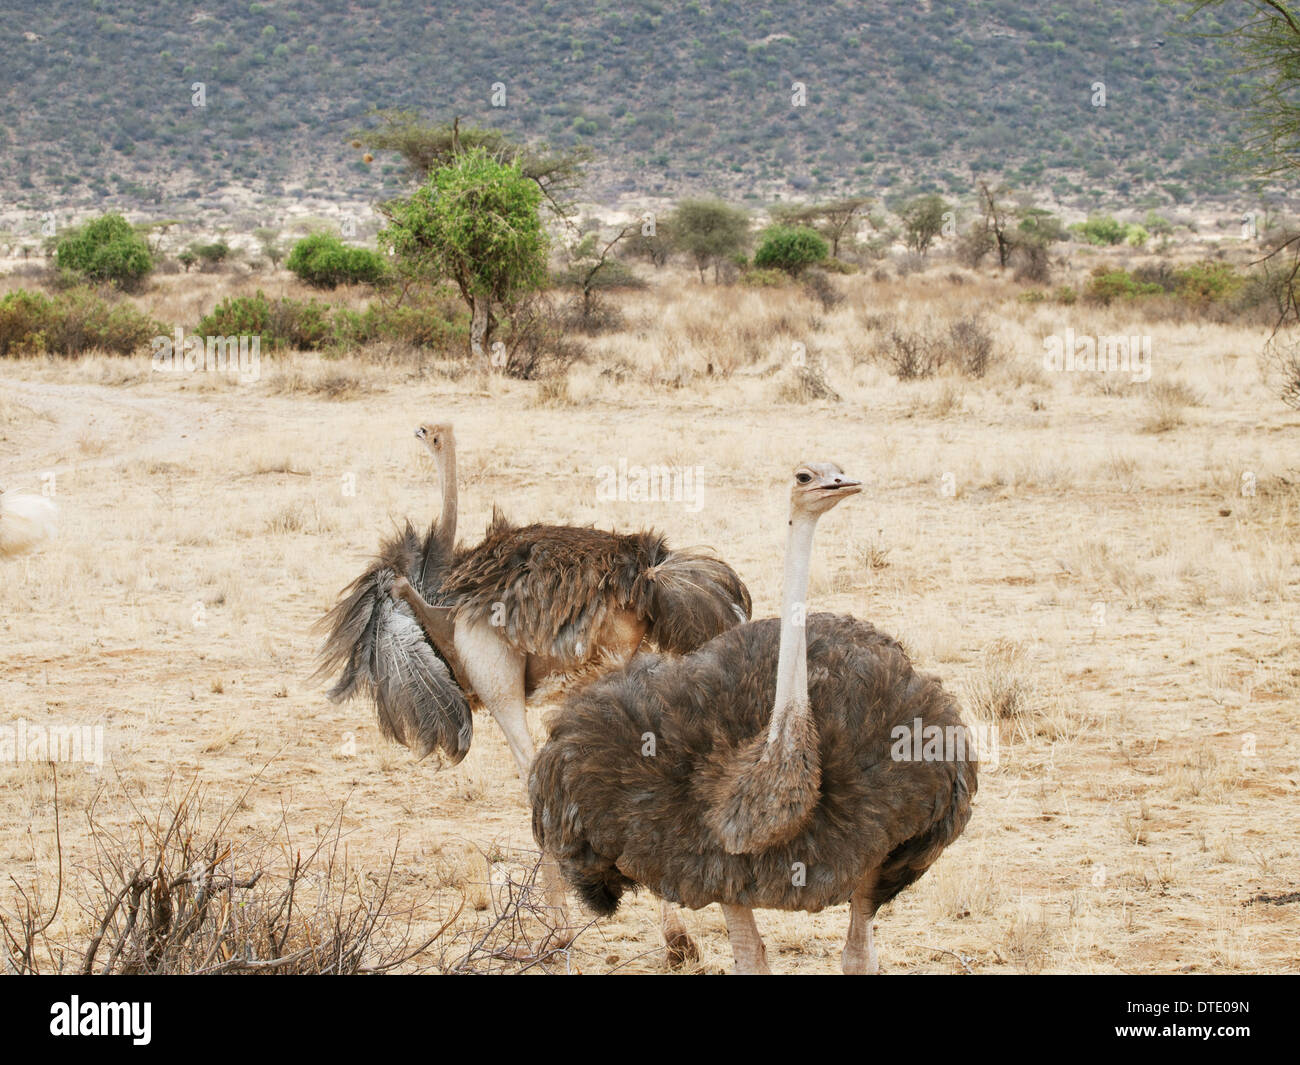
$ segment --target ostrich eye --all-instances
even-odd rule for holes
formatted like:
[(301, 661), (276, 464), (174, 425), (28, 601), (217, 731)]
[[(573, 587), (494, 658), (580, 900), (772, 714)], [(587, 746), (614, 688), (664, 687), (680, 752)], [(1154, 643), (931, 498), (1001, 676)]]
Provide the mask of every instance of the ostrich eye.
[(796, 475), (797, 482), (801, 484), (807, 484), (812, 480), (812, 476), (809, 473), (801, 472)]

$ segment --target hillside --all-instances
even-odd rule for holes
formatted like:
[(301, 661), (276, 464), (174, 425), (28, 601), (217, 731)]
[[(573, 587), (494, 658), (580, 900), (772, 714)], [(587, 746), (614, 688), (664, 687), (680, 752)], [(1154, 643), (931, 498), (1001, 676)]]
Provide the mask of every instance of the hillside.
[[(1222, 84), (1231, 62), (1217, 43), (1195, 36), (1158, 0), (1060, 2), (835, 0), (818, 4), (724, 0), (622, 4), (601, 0), (506, 0), (489, 4), (417, 4), (402, 0), (157, 5), (139, 0), (11, 0), (0, 9), (0, 194), (27, 209), (111, 201), (164, 208), (202, 200), (221, 186), (244, 186), (263, 198), (308, 193), (369, 201), (400, 185), (400, 167), (382, 156), (368, 167), (347, 140), (374, 107), (410, 107), (444, 119), (454, 114), (556, 144), (589, 143), (598, 155), (592, 191), (598, 196), (719, 191), (740, 199), (867, 189), (885, 194), (922, 189), (963, 192), (976, 171), (1049, 192), (1061, 201), (1158, 205), (1223, 196), (1236, 186), (1214, 154), (1229, 135), (1234, 92)], [(205, 83), (206, 107), (191, 106), (194, 82)], [(791, 106), (794, 82), (806, 84), (806, 106)], [(505, 85), (506, 107), (490, 105), (495, 83)], [(1105, 83), (1106, 107), (1094, 106), (1092, 85)]]

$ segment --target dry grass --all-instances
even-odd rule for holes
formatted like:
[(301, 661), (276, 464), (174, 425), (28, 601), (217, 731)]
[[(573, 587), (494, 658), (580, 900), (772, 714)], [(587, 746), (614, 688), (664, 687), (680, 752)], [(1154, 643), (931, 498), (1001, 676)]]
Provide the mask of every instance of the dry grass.
[[(1023, 304), (1016, 286), (971, 273), (958, 285), (943, 268), (876, 283), (867, 274), (835, 279), (845, 299), (829, 309), (800, 290), (714, 287), (668, 267), (646, 289), (618, 295), (624, 330), (595, 337), (564, 385), (422, 375), (360, 359), (266, 361), (260, 382), (218, 387), (150, 374), (147, 360), (10, 363), (0, 408), (0, 485), (39, 492), (41, 471), (56, 471), (62, 524), (56, 542), (11, 564), (0, 587), (1, 699), (8, 720), (104, 725), (105, 768), (62, 767), (65, 862), (76, 867), (95, 854), (83, 818), (108, 772), (154, 803), (173, 772), (200, 774), (223, 801), (239, 799), (235, 830), (271, 830), (287, 806), (295, 824), (327, 825), (346, 794), (342, 826), (354, 869), (382, 870), (400, 833), (402, 848), (392, 898), (433, 918), (471, 900), (448, 932), (462, 958), (515, 929), (501, 920), (501, 893), (528, 882), (531, 833), (511, 758), (494, 723), (480, 717), (469, 757), (441, 774), (383, 742), (364, 706), (333, 706), (307, 684), (316, 644), (308, 629), (397, 518), (428, 519), (438, 490), (409, 429), (433, 418), (455, 422), (462, 448), (462, 537), (472, 539), (497, 502), (518, 519), (663, 529), (675, 543), (712, 545), (746, 577), (761, 617), (779, 602), (784, 476), (799, 458), (829, 456), (866, 479), (869, 493), (836, 511), (819, 530), (812, 591), (816, 608), (854, 613), (903, 638), (925, 669), (940, 674), (996, 742), (966, 835), (878, 920), (885, 971), (1012, 972), (1296, 971), (1295, 903), (1251, 903), (1297, 890), (1300, 854), (1292, 826), (1298, 792), (1300, 469), (1286, 446), (1300, 424), (1259, 378), (1260, 330), (1211, 323), (1137, 320), (1132, 309)], [(956, 320), (982, 310), (999, 357), (980, 381), (948, 376), (901, 384), (870, 353), (888, 331)], [(28, 762), (0, 765), (0, 864), (24, 883), (57, 867), (48, 779)], [(1045, 371), (1041, 338), (1069, 326), (1082, 335), (1153, 333), (1158, 354), (1151, 382)], [(582, 937), (586, 972), (661, 969), (655, 904), (643, 893)], [(619, 462), (704, 467), (705, 507), (597, 501), (596, 470)], [(818, 915), (759, 914), (778, 971), (834, 971), (847, 920), (840, 907)], [(206, 310), (224, 279), (171, 279), (142, 299), (169, 320)], [(831, 381), (841, 402), (781, 394), (799, 351)], [(710, 972), (730, 965), (720, 913), (687, 914)], [(120, 837), (137, 821), (131, 802), (100, 800), (95, 817)], [(250, 790), (249, 765), (268, 767)]]

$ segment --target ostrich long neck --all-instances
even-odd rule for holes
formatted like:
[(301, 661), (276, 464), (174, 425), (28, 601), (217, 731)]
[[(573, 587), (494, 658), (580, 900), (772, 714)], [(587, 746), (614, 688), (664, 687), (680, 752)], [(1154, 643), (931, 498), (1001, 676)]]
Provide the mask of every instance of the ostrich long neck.
[(726, 852), (734, 854), (755, 853), (786, 843), (801, 831), (819, 802), (821, 790), (820, 743), (810, 704), (807, 673), (806, 600), (815, 517), (795, 511), (789, 523), (775, 698), (768, 730), (736, 748), (730, 759), (722, 764), (715, 784), (705, 786), (711, 793), (707, 819)]
[(444, 447), (440, 453), (439, 469), (442, 495), (442, 510), (439, 528), (439, 538), (449, 557), (454, 548), (457, 528), (458, 506), (457, 471), (455, 441), (449, 435)]
[(770, 750), (790, 741), (792, 734), (789, 725), (792, 719), (804, 717), (809, 713), (807, 670), (806, 606), (813, 538), (817, 517), (793, 512), (788, 526), (782, 612), (774, 707), (769, 726), (767, 741)]

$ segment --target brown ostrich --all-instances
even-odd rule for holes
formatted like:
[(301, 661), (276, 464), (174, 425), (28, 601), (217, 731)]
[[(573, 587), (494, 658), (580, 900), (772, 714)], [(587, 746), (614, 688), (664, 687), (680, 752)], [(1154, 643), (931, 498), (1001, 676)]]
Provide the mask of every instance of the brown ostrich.
[(591, 909), (604, 916), (614, 912), (625, 889), (639, 885), (691, 909), (721, 903), (738, 972), (768, 972), (764, 947), (753, 919), (752, 908), (814, 911), (848, 901), (850, 930), (842, 957), (845, 973), (877, 972), (871, 922), (878, 908), (920, 877), (968, 823), (977, 769), (957, 704), (936, 679), (918, 674), (897, 641), (849, 615), (804, 614), (811, 548), (817, 518), (861, 487), (833, 463), (798, 466), (792, 486), (782, 616), (734, 627), (682, 659), (644, 655), (571, 696), (552, 719), (550, 738), (536, 757), (530, 779), (534, 835)]
[[(482, 543), (472, 548), (453, 549), (456, 512), (454, 437), (449, 426), (433, 426), (416, 431), (437, 460), (443, 488), (442, 517), (421, 541), (409, 523), (326, 617), (322, 673), (343, 672), (330, 695), (337, 700), (362, 692), (375, 700), (382, 731), (422, 757), (435, 751), (455, 765), (467, 754), (472, 737), (471, 705), (485, 706), (504, 733), (524, 787), (535, 750), (526, 721), (526, 699), (546, 681), (586, 677), (630, 659), (647, 639), (663, 652), (686, 653), (749, 618), (752, 603), (745, 585), (727, 564), (703, 552), (670, 550), (664, 538), (651, 531), (622, 534), (585, 527), (539, 525), (515, 527), (497, 511)], [(549, 859), (543, 872), (549, 904), (555, 911), (554, 945), (571, 940), (562, 877)], [(698, 956), (679, 916), (665, 906), (660, 914), (671, 962)], [(421, 627), (427, 640), (411, 638)]]

